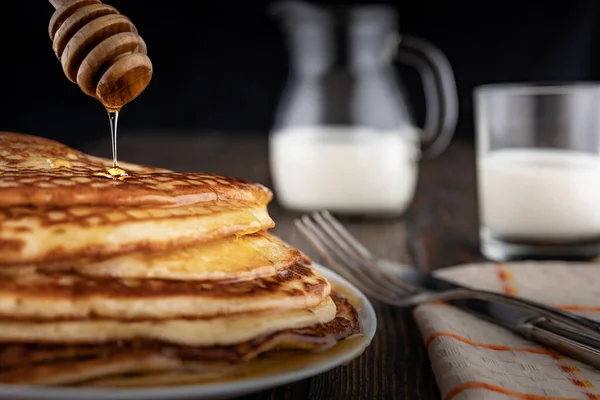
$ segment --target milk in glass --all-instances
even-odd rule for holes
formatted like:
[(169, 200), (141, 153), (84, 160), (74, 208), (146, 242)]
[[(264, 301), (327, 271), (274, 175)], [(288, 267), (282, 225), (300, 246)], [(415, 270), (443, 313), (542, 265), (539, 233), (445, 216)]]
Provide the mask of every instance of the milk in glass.
[(481, 223), (493, 235), (504, 240), (530, 241), (573, 242), (597, 239), (600, 235), (600, 157), (594, 154), (564, 149), (520, 148), (496, 150), (479, 156), (478, 181)]

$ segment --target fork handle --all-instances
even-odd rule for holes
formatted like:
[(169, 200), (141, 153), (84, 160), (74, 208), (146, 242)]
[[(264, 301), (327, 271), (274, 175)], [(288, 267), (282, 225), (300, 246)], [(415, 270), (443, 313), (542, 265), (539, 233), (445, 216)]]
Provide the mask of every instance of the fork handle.
[(566, 328), (552, 321), (542, 318), (536, 320), (510, 329), (528, 339), (536, 342), (556, 351), (594, 367), (600, 370), (600, 342), (583, 334), (577, 332)]

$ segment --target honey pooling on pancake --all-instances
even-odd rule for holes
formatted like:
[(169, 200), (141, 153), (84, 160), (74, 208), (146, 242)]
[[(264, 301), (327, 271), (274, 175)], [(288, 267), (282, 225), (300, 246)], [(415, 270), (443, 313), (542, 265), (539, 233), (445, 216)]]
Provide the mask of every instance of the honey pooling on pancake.
[(69, 168), (73, 167), (71, 161), (67, 160), (59, 159), (47, 159), (46, 162), (53, 168), (59, 168), (64, 167)]
[(94, 173), (94, 176), (99, 176), (114, 179), (123, 180), (131, 176), (127, 171), (117, 166), (117, 167), (106, 168), (106, 172), (100, 172)]
[(110, 175), (114, 177), (122, 177), (129, 176), (128, 172), (121, 168), (117, 166), (117, 167), (108, 168), (108, 170), (107, 170)]

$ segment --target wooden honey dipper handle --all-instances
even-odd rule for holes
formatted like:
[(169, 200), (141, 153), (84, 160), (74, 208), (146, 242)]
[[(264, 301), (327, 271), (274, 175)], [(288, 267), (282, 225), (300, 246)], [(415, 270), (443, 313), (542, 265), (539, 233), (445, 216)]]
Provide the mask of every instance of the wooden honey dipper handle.
[(63, 70), (68, 79), (77, 84), (83, 92), (99, 100), (109, 109), (118, 109), (135, 98), (148, 86), (152, 76), (152, 64), (147, 55), (147, 46), (129, 19), (122, 15), (113, 7), (98, 0), (48, 0), (56, 9), (49, 23), (49, 33), (55, 53), (62, 64)]

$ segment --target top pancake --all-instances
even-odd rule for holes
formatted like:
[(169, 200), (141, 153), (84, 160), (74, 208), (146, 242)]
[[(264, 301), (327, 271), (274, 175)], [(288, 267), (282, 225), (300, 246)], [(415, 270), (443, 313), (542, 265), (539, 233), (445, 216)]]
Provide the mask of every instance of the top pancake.
[(178, 173), (166, 170), (126, 163), (118, 164), (131, 175), (122, 179), (113, 179), (93, 175), (112, 166), (112, 161), (87, 155), (55, 141), (35, 136), (0, 131), (0, 207), (15, 206), (47, 206), (64, 207), (81, 205), (125, 206), (162, 205), (173, 206), (220, 201), (242, 201), (264, 207), (272, 198), (272, 192), (260, 184), (233, 178), (210, 174), (190, 173)]

